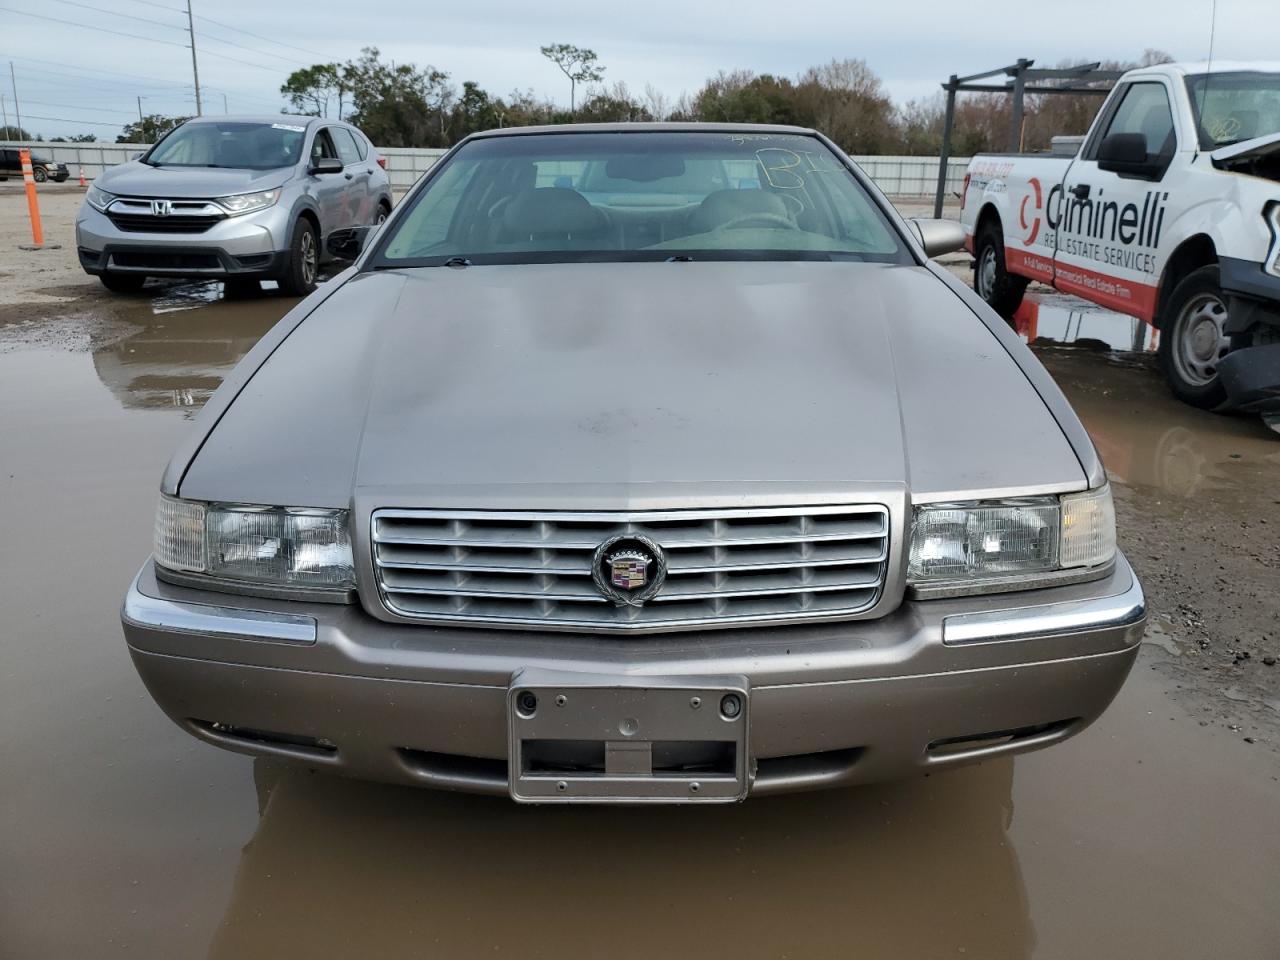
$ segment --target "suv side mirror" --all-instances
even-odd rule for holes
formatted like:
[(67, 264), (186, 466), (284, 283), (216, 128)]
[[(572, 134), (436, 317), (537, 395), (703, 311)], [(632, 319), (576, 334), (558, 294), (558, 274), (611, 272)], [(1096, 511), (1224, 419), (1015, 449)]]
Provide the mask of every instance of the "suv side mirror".
[(344, 170), (344, 164), (339, 158), (329, 157), (323, 157), (313, 160), (309, 172), (316, 175), (342, 173)]
[(966, 237), (963, 229), (958, 222), (944, 219), (910, 219), (908, 220), (927, 256), (932, 258), (960, 250), (964, 247)]
[(1116, 133), (1105, 136), (1098, 148), (1097, 161), (1100, 170), (1138, 177), (1158, 177), (1165, 165), (1159, 157), (1149, 157), (1146, 135), (1140, 133)]
[(358, 227), (341, 229), (331, 232), (326, 241), (326, 246), (330, 255), (339, 260), (352, 261), (358, 257), (364, 248), (370, 235), (377, 229), (373, 226), (360, 226)]

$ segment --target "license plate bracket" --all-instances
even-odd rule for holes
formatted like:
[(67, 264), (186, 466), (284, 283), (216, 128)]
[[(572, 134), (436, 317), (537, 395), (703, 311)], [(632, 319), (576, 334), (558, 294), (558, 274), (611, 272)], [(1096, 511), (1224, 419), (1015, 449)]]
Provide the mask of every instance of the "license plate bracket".
[(749, 686), (745, 677), (637, 677), (587, 674), (530, 669), (515, 673), (508, 689), (509, 769), (510, 794), (515, 801), (533, 803), (733, 802), (745, 798), (749, 785)]

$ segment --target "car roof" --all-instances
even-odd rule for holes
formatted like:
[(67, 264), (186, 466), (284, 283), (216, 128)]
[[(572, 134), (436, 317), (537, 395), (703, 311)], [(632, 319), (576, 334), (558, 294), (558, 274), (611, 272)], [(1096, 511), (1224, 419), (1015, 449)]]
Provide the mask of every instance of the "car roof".
[(312, 116), (301, 116), (285, 114), (271, 114), (267, 115), (208, 115), (193, 117), (186, 121), (188, 124), (225, 122), (236, 123), (287, 123), (293, 125), (307, 125), (340, 122)]
[(777, 134), (804, 135), (811, 136), (816, 133), (812, 128), (784, 125), (729, 123), (683, 122), (611, 122), (607, 123), (576, 123), (512, 127), (493, 129), (473, 134), (473, 138), (485, 138), (539, 134), (611, 133), (742, 133), (752, 135)]
[(1280, 61), (1247, 61), (1215, 60), (1211, 62), (1204, 61), (1163, 63), (1135, 69), (1129, 72), (1136, 74), (1176, 76), (1196, 75), (1208, 73), (1215, 74), (1233, 72), (1251, 72), (1280, 73)]

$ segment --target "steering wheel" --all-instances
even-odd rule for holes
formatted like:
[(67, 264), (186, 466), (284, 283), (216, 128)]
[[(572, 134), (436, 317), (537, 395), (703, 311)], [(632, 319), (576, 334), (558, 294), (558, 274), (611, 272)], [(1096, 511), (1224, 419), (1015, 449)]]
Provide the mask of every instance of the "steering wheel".
[(753, 225), (758, 226), (781, 227), (794, 230), (799, 229), (796, 223), (785, 215), (765, 212), (757, 212), (736, 217), (721, 225), (718, 229), (725, 230)]

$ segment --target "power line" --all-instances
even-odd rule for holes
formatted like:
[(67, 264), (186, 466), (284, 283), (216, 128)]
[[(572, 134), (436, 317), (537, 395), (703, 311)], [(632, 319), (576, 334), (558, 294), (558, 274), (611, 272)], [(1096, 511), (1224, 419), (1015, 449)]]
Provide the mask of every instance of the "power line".
[(38, 119), (53, 122), (80, 124), (86, 125), (107, 126), (118, 128), (125, 126), (125, 124), (97, 121), (69, 118), (52, 117), (28, 114), (26, 119)]
[(114, 17), (120, 17), (171, 29), (182, 31), (182, 27), (158, 22), (154, 20), (119, 12), (73, 0), (59, 0), (60, 4), (73, 6), (105, 14)]
[[(256, 34), (246, 30), (228, 25), (201, 15), (196, 15), (196, 19), (239, 33), (252, 37), (256, 39), (320, 57), (327, 60), (327, 55), (309, 49), (286, 43)], [(144, 0), (135, 0), (135, 2), (144, 2)], [(160, 4), (152, 4), (158, 6)]]
[(305, 67), (311, 65), (300, 60), (282, 55), (260, 50), (213, 35), (207, 32), (201, 32), (201, 39), (207, 41), (211, 40), (238, 48), (260, 56), (272, 57), (293, 64), (297, 64)]
[(206, 56), (211, 56), (259, 69), (279, 74), (281, 68), (263, 65), (205, 49), (201, 52)]
[(12, 13), (56, 23), (62, 25), (136, 39), (180, 47), (185, 49), (189, 45), (183, 43), (112, 30), (103, 27), (88, 25), (46, 16), (12, 8), (0, 7), (0, 12)]
[[(75, 110), (85, 104), (70, 104), (57, 102), (53, 102), (29, 98), (24, 97), (24, 103), (34, 103), (48, 106), (65, 107)], [(134, 112), (130, 111), (113, 110), (107, 108), (95, 107), (95, 110), (100, 113), (114, 113), (132, 116)]]
[(159, 78), (136, 75), (100, 68), (83, 67), (77, 64), (70, 64), (58, 61), (53, 61), (37, 58), (0, 53), (0, 58), (59, 66), (91, 73), (100, 73), (114, 75), (136, 80), (153, 80), (160, 83), (171, 84), (189, 87), (191, 86), (178, 81), (166, 80)]

